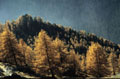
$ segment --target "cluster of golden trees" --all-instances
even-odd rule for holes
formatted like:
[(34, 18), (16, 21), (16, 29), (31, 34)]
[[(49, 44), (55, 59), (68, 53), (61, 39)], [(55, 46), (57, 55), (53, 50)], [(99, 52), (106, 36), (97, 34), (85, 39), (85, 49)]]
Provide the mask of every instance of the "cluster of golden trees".
[(45, 74), (51, 74), (53, 78), (54, 76), (55, 78), (55, 74), (56, 75), (62, 76), (60, 75), (65, 72), (69, 72), (70, 69), (73, 70), (72, 75), (76, 75), (78, 70), (80, 69), (79, 58), (75, 53), (76, 52), (71, 51), (69, 52), (68, 53), (67, 48), (64, 44), (64, 42), (63, 42), (57, 38), (54, 40), (53, 40), (48, 36), (46, 32), (42, 30), (39, 34), (38, 37), (35, 38), (35, 43), (34, 47), (35, 46), (34, 50), (35, 58), (33, 61), (34, 69), (36, 72), (36, 73)]
[(20, 41), (18, 42), (14, 34), (10, 31), (9, 30), (8, 28), (4, 28), (4, 30), (0, 35), (0, 61), (7, 63), (9, 63), (16, 66), (26, 66), (24, 65), (28, 66), (26, 65), (32, 61), (30, 60), (32, 55), (31, 56), (32, 52), (32, 49), (28, 46), (26, 44), (22, 39), (18, 40)]
[(48, 36), (46, 32), (43, 30), (41, 30), (36, 38), (35, 37), (34, 47), (33, 49), (29, 46), (21, 39), (20, 38), (18, 42), (14, 34), (6, 28), (4, 28), (2, 33), (0, 35), (0, 61), (7, 63), (9, 63), (16, 66), (31, 67), (37, 74), (46, 75), (50, 75), (53, 77), (57, 76), (55, 75), (61, 76), (66, 74), (70, 76), (70, 75), (75, 76), (89, 76), (102, 77), (106, 76), (111, 75), (111, 71), (114, 75), (119, 72), (120, 68), (120, 59), (112, 52), (109, 54), (106, 53), (100, 44), (96, 43), (92, 43), (87, 52), (86, 55), (82, 55), (78, 54), (73, 50), (68, 51), (67, 46), (65, 43), (57, 38), (54, 40)]

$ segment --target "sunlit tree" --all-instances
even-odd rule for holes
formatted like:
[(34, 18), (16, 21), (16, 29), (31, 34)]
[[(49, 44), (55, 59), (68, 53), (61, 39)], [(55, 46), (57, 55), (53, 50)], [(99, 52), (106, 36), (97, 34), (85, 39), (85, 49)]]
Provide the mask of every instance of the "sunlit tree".
[(78, 76), (81, 72), (80, 60), (80, 56), (77, 54), (76, 54), (72, 49), (67, 57), (67, 61), (65, 70), (68, 72), (69, 76)]
[(35, 58), (34, 65), (36, 68), (35, 67), (36, 72), (40, 73), (40, 72), (44, 73), (45, 72), (49, 72), (50, 70), (50, 73), (54, 79), (55, 77), (56, 72), (55, 74), (55, 72), (58, 67), (57, 66), (60, 61), (60, 54), (55, 51), (54, 48), (52, 40), (47, 34), (45, 31), (41, 30), (41, 31), (38, 36), (35, 40), (35, 49), (34, 47)]
[(82, 71), (86, 73), (86, 58), (83, 54), (81, 57), (81, 62), (80, 60), (81, 66)]
[(99, 78), (99, 77), (103, 77), (109, 75), (110, 74), (110, 70), (107, 68), (109, 68), (109, 64), (107, 60), (107, 56), (105, 51), (103, 49), (100, 44), (96, 43), (92, 43), (91, 46), (90, 46), (88, 51), (87, 52), (86, 65), (87, 71), (89, 75), (92, 75)]
[(59, 67), (57, 68), (60, 69), (56, 72), (58, 72), (59, 76), (61, 76), (65, 69), (64, 70), (65, 65), (67, 62), (66, 58), (68, 54), (67, 47), (63, 41), (62, 41), (58, 38), (56, 38), (53, 42), (54, 48), (56, 49), (54, 49), (56, 53), (59, 53), (60, 57)]
[(20, 52), (24, 55), (24, 61), (23, 66), (28, 66), (32, 64), (33, 56), (34, 56), (31, 48), (29, 48), (31, 47), (27, 45), (23, 40), (24, 39), (20, 39), (19, 42), (19, 48)]
[(58, 53), (60, 54), (60, 62), (63, 63), (64, 63), (66, 57), (68, 53), (67, 49), (67, 45), (66, 47), (63, 41), (62, 41), (58, 38), (56, 38), (53, 42), (54, 47), (55, 49), (54, 50)]
[(116, 72), (118, 68), (118, 62), (117, 55), (114, 53), (110, 53), (109, 58), (110, 67), (112, 70), (113, 75), (116, 75)]
[(118, 63), (118, 73), (120, 73), (120, 56), (119, 54)]
[(5, 27), (3, 32), (2, 32), (0, 36), (1, 36), (0, 42), (1, 40), (0, 44), (1, 42), (0, 50), (0, 54), (1, 52), (0, 56), (1, 54), (2, 60), (0, 61), (8, 63), (15, 65), (18, 65), (16, 66), (20, 65), (21, 65), (21, 64), (24, 60), (24, 56), (23, 55), (19, 50), (19, 48), (17, 40), (15, 37), (15, 36), (12, 32), (11, 33), (7, 27)]

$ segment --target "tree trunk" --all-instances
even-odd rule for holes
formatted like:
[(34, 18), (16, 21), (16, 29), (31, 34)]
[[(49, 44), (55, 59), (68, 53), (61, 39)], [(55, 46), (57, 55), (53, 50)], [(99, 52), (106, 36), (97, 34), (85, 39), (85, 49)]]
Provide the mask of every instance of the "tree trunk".
[(50, 69), (52, 77), (52, 79), (55, 79), (55, 77), (54, 73), (52, 69)]
[(113, 75), (116, 75), (115, 71), (113, 71)]
[(18, 66), (16, 59), (15, 54), (14, 54), (13, 58), (14, 56), (15, 65)]

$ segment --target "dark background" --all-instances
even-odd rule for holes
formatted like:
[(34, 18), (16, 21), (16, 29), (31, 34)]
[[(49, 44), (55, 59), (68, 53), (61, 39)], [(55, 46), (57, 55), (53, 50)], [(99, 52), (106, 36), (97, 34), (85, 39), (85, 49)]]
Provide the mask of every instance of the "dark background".
[(94, 33), (99, 36), (103, 37), (112, 41), (116, 43), (120, 43), (120, 0), (0, 0), (0, 23), (1, 21), (3, 25), (7, 19), (8, 20), (16, 19), (20, 16), (26, 14), (31, 14), (34, 18), (34, 16), (38, 16), (42, 17), (45, 21), (49, 21), (49, 22), (71, 27), (76, 30), (84, 30), (87, 32)]

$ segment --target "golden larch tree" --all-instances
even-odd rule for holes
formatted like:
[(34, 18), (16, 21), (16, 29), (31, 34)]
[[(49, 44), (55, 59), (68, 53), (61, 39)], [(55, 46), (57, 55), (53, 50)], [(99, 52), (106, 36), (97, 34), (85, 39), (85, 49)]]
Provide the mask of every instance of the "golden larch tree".
[(57, 66), (60, 61), (60, 54), (58, 53), (54, 50), (55, 48), (53, 44), (52, 40), (47, 34), (44, 30), (41, 30), (39, 34), (38, 33), (38, 37), (35, 38), (35, 49), (34, 47), (35, 58), (34, 62), (35, 70), (36, 72), (41, 73), (47, 72), (47, 74), (50, 70), (50, 73), (54, 79), (55, 77), (56, 72), (55, 74), (55, 72), (57, 68)]
[(69, 54), (66, 59), (67, 59), (66, 68), (65, 69), (67, 70), (68, 74), (70, 74), (72, 76), (79, 76), (77, 75), (81, 74), (81, 70), (80, 61), (80, 56), (77, 54), (76, 54), (74, 50), (71, 50), (69, 53)]
[(13, 65), (18, 65), (16, 66), (20, 65), (21, 65), (21, 64), (24, 60), (23, 54), (19, 51), (19, 48), (17, 40), (14, 34), (10, 31), (9, 30), (7, 27), (5, 27), (3, 32), (2, 32), (0, 36), (1, 36), (0, 42), (1, 40), (0, 45), (1, 43), (0, 49), (0, 53), (2, 54), (0, 54), (2, 58), (2, 60), (0, 61), (7, 63), (9, 63)]
[(64, 73), (66, 66), (67, 63), (68, 65), (67, 61), (69, 60), (66, 59), (69, 54), (68, 50), (67, 52), (67, 47), (63, 41), (62, 41), (57, 37), (53, 42), (54, 47), (55, 49), (54, 50), (58, 53), (60, 54), (60, 59), (59, 66), (57, 72), (59, 76), (62, 76), (63, 72)]
[(85, 55), (81, 55), (81, 61), (80, 62), (82, 71), (85, 73), (86, 73), (86, 59)]
[(32, 65), (33, 55), (34, 57), (33, 53), (32, 48), (26, 44), (23, 40), (24, 39), (19, 39), (19, 48), (20, 52), (24, 55), (24, 61), (23, 66), (28, 66)]
[(120, 55), (119, 53), (118, 64), (118, 73), (120, 73)]
[(110, 68), (112, 69), (112, 74), (115, 75), (116, 75), (116, 73), (118, 69), (118, 59), (116, 54), (112, 52), (109, 54), (109, 56), (108, 60), (110, 64)]
[(68, 53), (67, 48), (68, 47), (64, 44), (63, 40), (62, 42), (59, 38), (56, 38), (53, 42), (55, 50), (54, 48), (54, 50), (58, 53), (60, 54), (60, 62), (61, 64), (65, 62), (65, 59)]
[(87, 55), (86, 60), (86, 65), (87, 73), (90, 75), (97, 77), (97, 78), (106, 76), (110, 74), (110, 70), (107, 68), (109, 68), (109, 64), (107, 60), (107, 56), (106, 53), (99, 43), (94, 43), (92, 42), (90, 47), (89, 48), (87, 52), (87, 53), (86, 57)]

